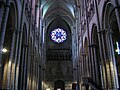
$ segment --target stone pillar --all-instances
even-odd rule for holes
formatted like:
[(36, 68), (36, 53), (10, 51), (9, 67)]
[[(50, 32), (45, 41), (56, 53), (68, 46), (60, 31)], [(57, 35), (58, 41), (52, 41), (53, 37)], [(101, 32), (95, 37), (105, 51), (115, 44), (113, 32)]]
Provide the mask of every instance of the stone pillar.
[(19, 44), (18, 49), (18, 54), (17, 59), (16, 72), (16, 87), (18, 90), (18, 77), (19, 79), (18, 75), (19, 77), (18, 73), (19, 75), (20, 62), (20, 57), (21, 53), (20, 55), (21, 51), (21, 47), (22, 41), (23, 30), (22, 32), (23, 22), (23, 18), (25, 6), (25, 1), (23, 1), (22, 6), (21, 16), (20, 20), (20, 24), (19, 31), (20, 31), (19, 38), (18, 37), (19, 41), (18, 46)]
[(45, 68), (42, 69), (43, 74), (42, 78), (43, 76), (43, 83), (42, 81), (43, 86), (42, 84), (42, 90), (45, 90)]
[[(94, 75), (95, 73), (95, 81), (97, 85), (102, 85), (98, 82), (100, 82), (99, 78), (100, 79), (99, 71), (100, 72), (98, 67), (100, 67), (100, 65), (98, 64), (100, 64), (97, 57), (98, 57), (96, 50), (98, 49), (98, 48), (97, 44), (92, 44), (91, 46), (93, 50), (93, 59), (95, 71)], [(99, 51), (98, 50), (98, 52), (99, 52)]]
[(102, 30), (98, 32), (99, 43), (100, 45), (99, 44), (100, 48), (101, 52), (100, 50), (101, 61), (102, 67), (103, 79), (104, 85), (104, 89), (108, 89), (108, 84), (107, 71), (106, 64), (106, 60), (105, 56), (106, 57), (105, 53), (105, 49), (104, 45), (105, 47), (104, 40), (104, 34), (105, 30)]
[(95, 70), (95, 66), (94, 55), (93, 46), (92, 43), (89, 47), (91, 50), (91, 58), (92, 66), (91, 64), (92, 68), (92, 75), (93, 81), (96, 81), (96, 77)]
[(84, 58), (84, 52), (82, 55), (81, 66), (82, 64), (82, 77), (85, 77), (85, 68), (84, 61), (85, 63)]
[(42, 79), (41, 74), (42, 72), (41, 65), (39, 65), (39, 70), (38, 68), (39, 72), (38, 76), (39, 74), (38, 79), (39, 79), (38, 84), (38, 90), (42, 90)]
[[(88, 12), (87, 1), (88, 0), (85, 0), (85, 8), (86, 16), (85, 14), (86, 20), (86, 28), (88, 40), (88, 45), (89, 47), (91, 42), (90, 39), (90, 35), (89, 31), (90, 33), (89, 24)], [(90, 72), (90, 77), (92, 77), (92, 70), (93, 72), (92, 68), (92, 64), (91, 59), (92, 59), (91, 55), (92, 57), (91, 52), (91, 48), (88, 47), (88, 56), (89, 60), (88, 58), (89, 62), (89, 66), (90, 70), (89, 68)]]
[(73, 68), (72, 72), (73, 70), (73, 82), (76, 82), (77, 78), (75, 77), (77, 76), (76, 73), (76, 68)]
[[(34, 61), (34, 58), (33, 60), (34, 55), (32, 50), (31, 57), (31, 62), (29, 63), (31, 63), (30, 67), (31, 73), (30, 77), (31, 79), (29, 89), (32, 90), (33, 86), (32, 82), (33, 84), (33, 81), (34, 77), (33, 79), (34, 75), (33, 73), (34, 67), (34, 63), (33, 65)], [(32, 49), (33, 51), (33, 46)], [(31, 69), (31, 67), (32, 67), (32, 68)]]
[[(41, 11), (40, 11), (39, 24), (39, 43), (38, 48), (40, 52), (39, 53), (39, 57), (38, 70), (38, 90), (42, 90), (42, 69), (41, 65), (42, 63), (41, 62), (42, 58), (40, 57), (42, 57), (40, 53), (41, 53), (41, 36), (42, 24)], [(51, 59), (51, 55), (50, 58), (48, 59)]]
[(12, 0), (6, 0), (5, 7), (3, 15), (3, 17), (0, 30), (0, 88), (1, 90), (2, 78), (2, 72), (1, 74), (2, 70), (2, 52), (4, 41), (6, 29), (7, 22), (9, 13), (10, 5), (10, 1)]
[(88, 57), (88, 53), (83, 53), (82, 57), (83, 55), (83, 66), (84, 76), (87, 76), (85, 77), (89, 76), (90, 72), (89, 71), (89, 62)]
[(80, 70), (81, 74), (81, 78), (82, 80), (83, 72), (83, 55), (81, 55), (81, 59), (80, 62), (81, 70), (80, 68), (81, 72)]
[(80, 90), (82, 89), (82, 66), (81, 55), (80, 57), (79, 64), (80, 62), (79, 67), (79, 75), (80, 79), (79, 77), (80, 83)]
[(80, 86), (79, 79), (79, 66), (77, 64), (76, 68), (77, 66), (77, 82), (78, 90), (80, 90)]
[(109, 60), (109, 54), (108, 49), (111, 49), (109, 48), (108, 47), (109, 43), (108, 45), (107, 35), (107, 31), (109, 31), (104, 29), (100, 31), (98, 35), (100, 35), (101, 39), (102, 51), (101, 55), (102, 54), (101, 58), (103, 59), (101, 59), (102, 67), (104, 81), (104, 85), (105, 87), (103, 88), (108, 89), (113, 87), (111, 86), (112, 84), (111, 72), (110, 65), (111, 62)]
[[(8, 67), (7, 76), (8, 81), (7, 84), (7, 89), (11, 89), (11, 87), (9, 87), (13, 84), (11, 84), (11, 80), (13, 77), (14, 76), (12, 72), (13, 72), (12, 69), (13, 65), (12, 67), (12, 63), (14, 66), (13, 62), (14, 64), (13, 59), (14, 51), (15, 45), (14, 47), (15, 43), (15, 31), (16, 33), (15, 28), (14, 28), (9, 29), (13, 32), (12, 41), (11, 48), (9, 53), (10, 53), (9, 59), (9, 63)], [(11, 75), (12, 75), (12, 76), (11, 77)]]
[(100, 51), (101, 64), (103, 66), (101, 67), (102, 69), (102, 73), (103, 77), (102, 75), (103, 81), (103, 86), (104, 84), (103, 88), (107, 89), (108, 87), (107, 74), (105, 62), (104, 53), (105, 53), (104, 50), (105, 49), (103, 43), (104, 45), (104, 39), (103, 34), (104, 30), (100, 29), (102, 28), (100, 23), (99, 14), (98, 7), (97, 0), (94, 0), (95, 7), (96, 17), (97, 21), (97, 25), (98, 31), (97, 29), (98, 33), (98, 40), (99, 44), (98, 42)]
[[(107, 89), (111, 87), (111, 77), (110, 79), (111, 75), (110, 72), (111, 74), (110, 67), (110, 61), (108, 59), (108, 53), (110, 52), (107, 52), (107, 48), (106, 50), (108, 43), (107, 42), (109, 41), (106, 41), (106, 34), (107, 30), (103, 29), (102, 30), (102, 25), (100, 23), (98, 7), (97, 0), (94, 0), (95, 4), (96, 15), (98, 30), (98, 38), (100, 51), (100, 55), (102, 68), (103, 78), (104, 89)], [(118, 0), (114, 0), (112, 1), (116, 1)]]
[(28, 71), (27, 73), (28, 61), (28, 51), (27, 53), (28, 49), (28, 44), (25, 44), (25, 55), (24, 68), (24, 72), (23, 79), (24, 77), (23, 82), (23, 89), (27, 90), (25, 89), (27, 89), (27, 77)]
[(115, 54), (114, 50), (115, 52), (113, 44), (112, 34), (113, 34), (111, 30), (108, 30), (107, 38), (108, 37), (107, 39), (108, 43), (108, 50), (109, 54), (108, 52), (109, 60), (109, 65), (111, 80), (111, 87), (112, 89), (116, 89), (117, 90), (119, 88), (118, 81), (117, 69), (116, 64)]
[(14, 64), (15, 64), (13, 68), (14, 68), (14, 72), (12, 73), (14, 73), (13, 77), (14, 75), (12, 85), (12, 90), (14, 90), (16, 87), (16, 77), (17, 73), (16, 75), (17, 71), (17, 58), (18, 52), (18, 48), (19, 44), (18, 46), (19, 40), (19, 32), (20, 34), (19, 30), (16, 30), (17, 36), (16, 34), (17, 38), (16, 36), (16, 42), (15, 53)]
[(31, 21), (32, 15), (32, 10), (33, 0), (31, 0), (30, 5), (30, 10), (28, 18), (29, 17), (28, 21), (29, 19), (28, 23), (29, 21), (28, 32), (28, 40), (27, 44), (28, 42), (27, 56), (27, 61), (28, 59), (27, 65), (28, 63), (27, 68), (27, 73), (26, 71), (28, 79), (27, 80), (27, 89), (31, 89), (31, 87), (29, 87), (33, 85), (31, 84), (32, 82), (32, 75), (29, 74), (33, 74), (31, 72), (31, 66), (33, 54), (32, 53), (32, 48), (31, 50), (32, 45), (30, 44), (32, 44), (31, 40), (30, 35), (32, 29), (31, 25), (32, 19)]

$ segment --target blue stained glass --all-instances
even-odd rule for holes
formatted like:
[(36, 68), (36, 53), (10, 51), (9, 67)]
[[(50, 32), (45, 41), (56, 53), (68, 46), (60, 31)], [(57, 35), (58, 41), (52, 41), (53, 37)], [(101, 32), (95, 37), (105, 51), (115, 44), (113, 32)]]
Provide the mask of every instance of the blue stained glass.
[(60, 28), (56, 28), (58, 29), (54, 29), (51, 33), (51, 39), (55, 42), (60, 43), (65, 41), (67, 36), (66, 32), (62, 29)]

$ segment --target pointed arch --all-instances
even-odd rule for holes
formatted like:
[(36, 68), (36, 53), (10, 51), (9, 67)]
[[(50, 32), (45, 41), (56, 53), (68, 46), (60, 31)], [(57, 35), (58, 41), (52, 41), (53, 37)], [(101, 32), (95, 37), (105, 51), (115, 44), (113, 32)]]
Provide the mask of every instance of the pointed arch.
[[(7, 49), (8, 51), (8, 52), (3, 54), (2, 61), (3, 61), (2, 64), (3, 65), (2, 68), (2, 72), (1, 72), (3, 76), (2, 77), (2, 87), (3, 89), (10, 88), (11, 85), (12, 87), (12, 83), (11, 83), (13, 79), (13, 77), (11, 77), (11, 73), (13, 75), (14, 70), (13, 70), (15, 54), (15, 49), (14, 44), (15, 46), (15, 39), (16, 41), (15, 36), (16, 36), (15, 33), (18, 23), (17, 21), (18, 21), (17, 13), (16, 4), (14, 2), (10, 2), (10, 8), (7, 21), (6, 24), (6, 30), (5, 34), (3, 47)], [(7, 83), (9, 84), (6, 84)]]

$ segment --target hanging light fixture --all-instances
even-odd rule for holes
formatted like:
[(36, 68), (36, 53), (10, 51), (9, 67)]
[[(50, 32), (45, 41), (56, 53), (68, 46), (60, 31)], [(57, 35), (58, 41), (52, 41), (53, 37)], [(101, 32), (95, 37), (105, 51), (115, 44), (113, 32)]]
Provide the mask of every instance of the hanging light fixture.
[(5, 47), (4, 49), (3, 47), (2, 52), (6, 53), (8, 51)]

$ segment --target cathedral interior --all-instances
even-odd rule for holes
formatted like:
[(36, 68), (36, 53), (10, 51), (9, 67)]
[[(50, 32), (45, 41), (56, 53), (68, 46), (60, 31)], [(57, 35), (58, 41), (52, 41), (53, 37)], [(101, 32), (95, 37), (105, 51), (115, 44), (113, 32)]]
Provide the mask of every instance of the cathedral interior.
[(0, 90), (120, 90), (120, 0), (0, 0)]

